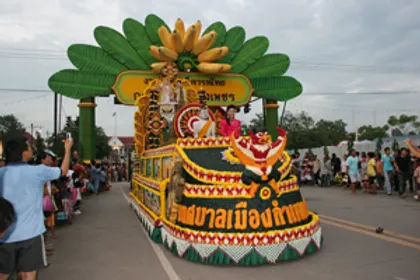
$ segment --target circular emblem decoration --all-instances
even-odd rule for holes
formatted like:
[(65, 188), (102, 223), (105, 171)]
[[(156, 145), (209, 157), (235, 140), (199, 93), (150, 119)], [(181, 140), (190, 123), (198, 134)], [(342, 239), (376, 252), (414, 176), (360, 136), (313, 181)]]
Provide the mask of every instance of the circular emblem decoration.
[(167, 120), (160, 115), (159, 112), (155, 111), (149, 118), (148, 127), (151, 133), (158, 136), (159, 135), (161, 134), (163, 130), (167, 128), (168, 125)]
[[(188, 137), (193, 137), (194, 133), (193, 132), (193, 126), (196, 121), (200, 120), (199, 115), (200, 110), (201, 106), (200, 104), (190, 104), (184, 106), (179, 110), (175, 116), (174, 121), (175, 132), (177, 136), (181, 138)], [(210, 120), (215, 121), (214, 114), (209, 109)]]
[(263, 187), (260, 191), (260, 195), (261, 199), (266, 200), (270, 198), (271, 196), (271, 189), (267, 187)]

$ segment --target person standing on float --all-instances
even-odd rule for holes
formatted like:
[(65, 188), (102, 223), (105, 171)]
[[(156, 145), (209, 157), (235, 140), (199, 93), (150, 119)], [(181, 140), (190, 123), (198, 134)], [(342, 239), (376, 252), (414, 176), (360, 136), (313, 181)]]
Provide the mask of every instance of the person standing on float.
[(221, 120), (220, 123), (220, 132), (221, 136), (228, 137), (230, 137), (233, 132), (236, 133), (234, 134), (235, 138), (240, 137), (241, 133), (241, 121), (236, 119), (235, 118), (235, 114), (239, 112), (239, 108), (236, 107), (232, 105), (231, 105), (227, 107), (227, 114), (226, 119)]

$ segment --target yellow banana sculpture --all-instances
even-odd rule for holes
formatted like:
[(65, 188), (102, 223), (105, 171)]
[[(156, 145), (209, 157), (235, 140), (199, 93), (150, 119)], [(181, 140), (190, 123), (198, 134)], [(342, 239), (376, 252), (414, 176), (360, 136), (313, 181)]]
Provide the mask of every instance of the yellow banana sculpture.
[(196, 28), (194, 24), (187, 29), (184, 39), (184, 48), (186, 51), (190, 51), (193, 49), (194, 43), (194, 38), (196, 30)]
[(200, 21), (198, 20), (194, 25), (196, 26), (196, 30), (194, 38), (194, 46), (197, 43), (201, 33), (202, 25)]
[(160, 54), (158, 49), (160, 49), (156, 46), (150, 46), (149, 51), (152, 56), (159, 60), (162, 60), (162, 58)]
[(204, 35), (198, 40), (193, 49), (193, 53), (196, 55), (197, 55), (207, 50), (212, 44), (216, 38), (217, 37), (217, 33), (213, 31)]
[(223, 65), (215, 63), (211, 63), (203, 62), (199, 64), (197, 68), (201, 72), (209, 74), (215, 74), (219, 73), (223, 71)]
[[(201, 62), (209, 62), (217, 60), (221, 58), (228, 53), (228, 48), (226, 47), (221, 47), (219, 48), (215, 48), (202, 52), (198, 57), (198, 61)], [(227, 49), (227, 52), (224, 50)]]
[(166, 64), (166, 62), (158, 62), (151, 64), (152, 71), (156, 73), (160, 73), (162, 69)]
[(174, 50), (174, 47), (171, 38), (171, 34), (165, 26), (162, 26), (158, 29), (158, 33), (161, 40), (164, 46), (167, 48)]
[(175, 48), (175, 51), (179, 54), (183, 52), (184, 51), (184, 47), (183, 38), (181, 36), (180, 32), (179, 32), (176, 30), (175, 29), (171, 35), (172, 43)]
[(159, 50), (159, 54), (163, 57), (167, 59), (169, 61), (174, 61), (178, 58), (178, 54), (174, 51), (168, 48), (164, 47), (160, 47)]
[[(171, 61), (176, 62), (181, 55), (182, 59), (178, 62), (183, 70), (195, 67), (201, 72), (211, 74), (223, 73), (231, 71), (232, 67), (228, 64), (216, 63), (211, 63), (220, 59), (229, 53), (229, 48), (225, 46), (209, 49), (214, 43), (217, 38), (217, 34), (214, 30), (207, 33), (200, 37), (202, 28), (202, 24), (199, 20), (185, 30), (184, 22), (180, 18), (175, 22), (175, 27), (172, 33), (163, 25), (158, 29), (158, 33), (163, 45), (164, 46), (152, 46), (148, 49), (151, 55), (160, 61), (150, 65), (153, 72), (160, 72), (167, 62)], [(195, 64), (199, 61), (198, 65)]]
[(182, 39), (183, 37), (184, 39), (185, 33), (185, 27), (184, 23), (182, 19), (178, 18), (175, 24), (175, 30), (180, 33)]

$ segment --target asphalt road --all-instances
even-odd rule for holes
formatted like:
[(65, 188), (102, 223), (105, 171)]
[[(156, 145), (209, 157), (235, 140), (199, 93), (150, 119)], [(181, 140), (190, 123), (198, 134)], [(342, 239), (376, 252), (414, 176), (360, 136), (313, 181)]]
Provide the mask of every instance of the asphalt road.
[[(311, 210), (320, 214), (325, 242), (322, 250), (301, 260), (257, 267), (221, 267), (196, 264), (177, 258), (160, 245), (150, 242), (133, 211), (128, 206), (126, 196), (129, 192), (127, 183), (115, 184), (110, 192), (96, 196), (87, 197), (83, 206), (83, 213), (75, 220), (73, 225), (60, 228), (58, 232), (59, 238), (54, 241), (56, 253), (50, 259), (51, 266), (41, 271), (39, 279), (53, 280), (78, 279), (122, 280), (126, 279), (159, 280), (232, 280), (271, 279), (352, 280), (356, 279), (365, 280), (420, 280), (420, 203), (408, 198), (404, 200), (394, 196), (379, 195), (375, 196), (360, 193), (356, 196), (351, 196), (349, 192), (336, 187), (328, 188), (303, 187), (302, 192)], [(376, 234), (374, 229), (381, 225), (385, 230), (383, 234)]]

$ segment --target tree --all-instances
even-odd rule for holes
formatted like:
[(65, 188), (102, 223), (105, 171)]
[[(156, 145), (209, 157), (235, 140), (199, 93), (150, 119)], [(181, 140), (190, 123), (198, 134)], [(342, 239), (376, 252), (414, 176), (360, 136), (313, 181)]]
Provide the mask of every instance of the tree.
[[(64, 146), (62, 140), (66, 139), (66, 133), (71, 133), (73, 141), (73, 147), (72, 152), (77, 151), (83, 155), (84, 148), (81, 144), (79, 140), (79, 130), (75, 122), (67, 122), (66, 125), (61, 132), (57, 135), (58, 141), (54, 141), (54, 136), (47, 140), (51, 149), (55, 153), (60, 157), (63, 157), (64, 150)], [(96, 133), (96, 139), (95, 143), (96, 153), (96, 158), (101, 159), (108, 157), (111, 151), (111, 147), (108, 144), (108, 138), (104, 131), (102, 127), (96, 127), (95, 131)]]
[(405, 135), (414, 134), (414, 135), (420, 132), (420, 123), (418, 120), (417, 122), (418, 116), (414, 115), (407, 115), (403, 114), (398, 117), (394, 116), (395, 115), (390, 116), (387, 122), (389, 126), (393, 128), (392, 134), (394, 134), (391, 136), (400, 136), (399, 134)]
[(384, 138), (388, 136), (388, 131), (390, 127), (387, 125), (385, 125), (381, 127), (379, 126), (375, 127), (371, 125), (365, 125), (358, 128), (359, 135), (359, 140), (372, 140), (382, 138)]
[(347, 125), (341, 120), (330, 121), (322, 119), (316, 123), (313, 131), (317, 138), (321, 140), (322, 144), (328, 146), (333, 146), (338, 145), (341, 141), (345, 140), (347, 135), (346, 128)]
[(44, 139), (42, 138), (39, 132), (36, 132), (35, 147), (36, 153), (38, 153), (38, 154), (43, 151), (45, 151), (46, 147)]
[(382, 147), (383, 143), (382, 138), (378, 138), (376, 144), (376, 153), (378, 153), (378, 154), (382, 152)]
[(25, 129), (23, 124), (13, 115), (3, 115), (5, 116), (0, 116), (0, 138), (3, 142), (7, 142), (8, 140), (21, 137), (21, 138), (25, 137)]
[(265, 128), (263, 116), (263, 114), (256, 114), (256, 117), (252, 119), (251, 119), (250, 123), (246, 126), (245, 131), (245, 133), (248, 133), (248, 131), (252, 131), (254, 129), (260, 129)]

